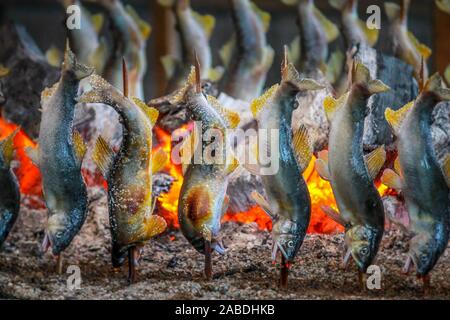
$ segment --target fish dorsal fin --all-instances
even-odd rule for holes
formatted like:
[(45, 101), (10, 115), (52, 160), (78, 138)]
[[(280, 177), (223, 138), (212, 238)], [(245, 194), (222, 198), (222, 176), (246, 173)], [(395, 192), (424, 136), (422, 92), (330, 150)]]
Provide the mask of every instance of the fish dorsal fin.
[(82, 161), (86, 153), (87, 149), (84, 140), (81, 135), (78, 131), (74, 131), (72, 135), (73, 146), (77, 160), (78, 164), (81, 166)]
[(270, 100), (273, 96), (277, 90), (279, 86), (278, 84), (275, 84), (259, 97), (253, 100), (250, 105), (250, 108), (253, 115), (256, 118), (259, 113), (263, 108)]
[(386, 154), (385, 150), (384, 145), (377, 148), (370, 153), (365, 156), (365, 162), (370, 176), (371, 176), (372, 180), (374, 180), (380, 171), (386, 160)]
[(375, 28), (373, 29), (369, 29), (366, 22), (361, 20), (358, 20), (359, 25), (365, 36), (368, 44), (372, 47), (375, 45), (378, 39), (379, 35), (379, 30)]
[(1, 64), (0, 65), (0, 78), (2, 78), (6, 76), (10, 73), (10, 69)]
[(253, 199), (270, 218), (273, 219), (277, 216), (275, 214), (272, 210), (269, 203), (267, 201), (261, 194), (256, 191), (252, 191), (251, 196)]
[(385, 169), (387, 170), (384, 170), (380, 180), (383, 184), (392, 189), (399, 191), (401, 191), (402, 187), (402, 181), (400, 176), (394, 170), (390, 169)]
[(126, 5), (126, 10), (127, 12), (137, 25), (139, 29), (139, 31), (144, 40), (148, 39), (151, 33), (152, 29), (149, 23), (148, 23), (142, 19), (140, 17), (133, 7), (129, 5)]
[(265, 32), (267, 32), (270, 26), (271, 16), (268, 12), (266, 12), (261, 9), (255, 4), (252, 1), (251, 4), (253, 10), (257, 15), (260, 19), (261, 21)]
[(413, 33), (408, 31), (408, 36), (411, 42), (414, 46), (417, 51), (420, 55), (420, 56), (424, 57), (425, 60), (429, 58), (431, 56), (432, 52), (432, 50), (427, 46), (421, 43), (420, 42), (414, 35)]
[(384, 5), (385, 11), (389, 21), (393, 21), (399, 18), (401, 9), (399, 5), (395, 3), (391, 2), (385, 2)]
[(194, 66), (193, 67), (192, 65), (191, 70), (185, 83), (183, 87), (179, 90), (171, 97), (169, 102), (174, 105), (182, 103), (185, 97), (186, 92), (188, 91), (191, 86), (195, 86), (197, 77), (196, 74), (196, 70)]
[(57, 68), (61, 67), (62, 62), (63, 60), (63, 56), (64, 56), (62, 51), (55, 46), (53, 45), (45, 52), (45, 56), (48, 63), (52, 66)]
[(210, 38), (214, 29), (216, 21), (213, 15), (202, 15), (194, 11), (192, 11), (193, 16), (196, 21), (202, 26), (208, 39)]
[(339, 35), (339, 30), (335, 24), (333, 23), (323, 15), (321, 11), (314, 6), (314, 14), (319, 21), (323, 28), (325, 32), (327, 39), (328, 42), (331, 42), (337, 39)]
[(236, 37), (234, 34), (229, 41), (223, 45), (221, 49), (219, 51), (219, 55), (225, 67), (229, 66), (232, 56), (234, 49), (236, 45)]
[(341, 50), (337, 49), (332, 53), (331, 54), (327, 64), (326, 72), (326, 76), (329, 81), (329, 82), (333, 84), (337, 82), (339, 78), (343, 71), (345, 61), (345, 57)]
[(323, 103), (326, 115), (329, 121), (332, 121), (334, 115), (346, 102), (349, 92), (347, 92), (338, 99), (333, 98), (332, 96), (328, 96), (325, 98)]
[(104, 16), (102, 13), (98, 13), (98, 14), (91, 15), (90, 19), (96, 33), (98, 34), (100, 33), (104, 23)]
[(320, 156), (316, 160), (314, 164), (315, 168), (319, 175), (323, 180), (330, 181), (331, 179), (331, 175), (329, 171), (328, 160), (328, 152), (327, 150), (323, 150), (319, 152), (318, 156)]
[(450, 189), (450, 153), (445, 156), (443, 166), (443, 171), (445, 179), (446, 179), (447, 185)]
[(145, 103), (136, 97), (133, 97), (131, 98), (134, 104), (135, 104), (144, 112), (151, 124), (151, 126), (154, 126), (157, 120), (159, 115), (159, 111), (153, 107), (149, 106)]
[(169, 158), (167, 154), (163, 149), (164, 148), (159, 148), (152, 156), (152, 174), (154, 174), (158, 172), (164, 168), (167, 164), (169, 160)]
[(387, 108), (385, 111), (385, 117), (387, 121), (396, 134), (399, 130), (403, 121), (407, 115), (414, 105), (414, 101), (412, 101), (407, 104), (401, 108), (395, 111), (393, 109)]
[(208, 95), (207, 98), (208, 103), (221, 115), (228, 124), (230, 129), (234, 129), (239, 125), (240, 119), (239, 114), (236, 112), (225, 109), (215, 97)]
[(7, 167), (9, 167), (14, 155), (14, 139), (19, 131), (21, 127), (17, 127), (10, 135), (0, 142), (0, 151), (3, 157), (5, 163)]
[(312, 150), (310, 141), (307, 128), (303, 125), (300, 126), (293, 135), (292, 144), (293, 142), (293, 147), (300, 169), (302, 173), (308, 166), (311, 160), (312, 156)]
[(103, 177), (107, 178), (110, 168), (113, 162), (114, 155), (113, 151), (106, 141), (104, 140), (102, 136), (99, 136), (96, 141), (93, 152), (92, 158), (94, 162), (102, 173)]

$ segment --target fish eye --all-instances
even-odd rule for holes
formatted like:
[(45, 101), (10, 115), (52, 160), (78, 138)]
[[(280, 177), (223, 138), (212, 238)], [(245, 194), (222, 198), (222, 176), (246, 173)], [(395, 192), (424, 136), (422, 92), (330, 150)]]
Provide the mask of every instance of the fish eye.
[(287, 242), (287, 246), (290, 248), (292, 248), (294, 246), (294, 242), (291, 240)]
[(366, 247), (362, 247), (359, 252), (360, 254), (364, 256), (368, 255), (369, 251), (370, 250)]
[(426, 262), (428, 259), (427, 255), (424, 253), (423, 252), (420, 256), (420, 260), (423, 262)]

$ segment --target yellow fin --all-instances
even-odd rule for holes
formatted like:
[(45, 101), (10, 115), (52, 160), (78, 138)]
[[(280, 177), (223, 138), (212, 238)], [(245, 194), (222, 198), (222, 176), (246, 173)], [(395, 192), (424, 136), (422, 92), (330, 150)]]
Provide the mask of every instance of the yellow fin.
[(98, 13), (98, 14), (91, 15), (91, 21), (95, 31), (96, 31), (97, 34), (99, 34), (103, 26), (104, 22), (104, 16), (102, 13)]
[(89, 56), (88, 61), (89, 65), (93, 66), (98, 73), (102, 72), (106, 63), (106, 61), (108, 53), (108, 49), (107, 45), (106, 40), (103, 36), (100, 40), (100, 44), (99, 45), (91, 55)]
[(300, 91), (315, 90), (319, 90), (325, 87), (312, 79), (306, 78), (301, 78), (298, 72), (293, 64), (289, 63), (282, 71), (282, 81), (287, 82), (296, 87), (296, 89)]
[(323, 180), (330, 181), (331, 179), (331, 175), (329, 171), (328, 160), (328, 152), (327, 150), (323, 150), (318, 153), (319, 158), (315, 160), (314, 166), (315, 164), (315, 168), (319, 175)]
[(329, 0), (329, 5), (338, 10), (340, 10), (344, 9), (345, 5), (347, 4), (348, 0)]
[(374, 180), (380, 171), (386, 160), (386, 154), (385, 150), (384, 145), (377, 148), (370, 153), (365, 156), (365, 160), (368, 170), (370, 176), (371, 176), (372, 180)]
[(163, 149), (164, 148), (160, 148), (156, 153), (152, 155), (152, 174), (154, 174), (158, 172), (164, 168), (168, 162), (169, 160), (169, 158), (167, 154)]
[(74, 150), (79, 164), (81, 165), (83, 159), (86, 153), (87, 149), (87, 148), (83, 139), (81, 135), (78, 131), (74, 131), (72, 137)]
[(435, 0), (435, 3), (438, 8), (442, 11), (450, 14), (450, 1), (448, 0)]
[(276, 84), (275, 84), (259, 97), (253, 100), (250, 105), (251, 111), (254, 117), (256, 118), (258, 114), (262, 109), (270, 100), (280, 85)]
[(224, 65), (224, 66), (228, 66), (230, 63), (234, 49), (236, 44), (236, 39), (234, 34), (229, 41), (223, 45), (221, 49), (219, 51), (219, 55)]
[(163, 66), (165, 73), (165, 74), (167, 78), (171, 78), (173, 75), (175, 71), (176, 66), (178, 62), (173, 56), (169, 55), (164, 55), (166, 56), (161, 57), (161, 62)]
[(381, 178), (381, 182), (388, 187), (392, 189), (394, 189), (398, 191), (401, 191), (402, 187), (402, 181), (400, 176), (394, 171), (390, 169), (385, 169)]
[(240, 164), (236, 157), (232, 156), (230, 161), (228, 161), (227, 166), (225, 170), (225, 175), (227, 175), (227, 176), (234, 172), (239, 166)]
[(184, 86), (180, 89), (171, 97), (169, 102), (174, 105), (182, 103), (185, 97), (186, 92), (188, 91), (191, 86), (196, 84), (196, 71), (194, 66), (193, 65)]
[(240, 120), (239, 114), (236, 112), (228, 110), (221, 106), (220, 102), (214, 97), (209, 95), (208, 94), (207, 99), (210, 105), (214, 107), (214, 108), (226, 121), (231, 129), (232, 129), (236, 128), (239, 124)]
[(267, 32), (270, 26), (271, 16), (268, 12), (266, 12), (261, 9), (255, 4), (252, 1), (251, 4), (253, 10), (259, 17), (260, 18), (264, 28), (264, 31)]
[(170, 7), (174, 5), (174, 1), (176, 0), (157, 0), (158, 4), (159, 4), (164, 7)]
[(53, 45), (46, 51), (45, 56), (47, 61), (51, 66), (59, 68), (60, 67), (63, 60), (63, 52)]
[(327, 41), (330, 42), (334, 41), (339, 35), (339, 30), (335, 24), (333, 23), (322, 14), (322, 12), (315, 7), (314, 8), (314, 14), (319, 21), (323, 27), (325, 31), (327, 37)]
[(202, 26), (208, 39), (210, 38), (215, 26), (216, 21), (215, 20), (214, 16), (210, 15), (201, 15), (193, 10), (193, 15), (195, 20)]
[(263, 58), (262, 65), (266, 71), (270, 69), (272, 65), (275, 54), (275, 53), (272, 47), (268, 46), (267, 45), (264, 49), (264, 54)]
[(384, 5), (385, 11), (387, 16), (390, 21), (393, 21), (397, 19), (400, 15), (400, 11), (401, 9), (399, 5), (395, 3), (391, 2), (385, 2)]
[(19, 131), (21, 127), (17, 127), (10, 135), (0, 142), (0, 151), (3, 157), (3, 159), (7, 167), (8, 166), (9, 167), (14, 155), (14, 139)]
[(271, 219), (273, 219), (277, 216), (272, 212), (272, 210), (269, 204), (265, 198), (259, 193), (256, 191), (252, 191), (251, 196), (253, 199), (263, 210)]
[(345, 57), (343, 53), (338, 49), (332, 53), (328, 61), (326, 71), (326, 76), (330, 83), (334, 84), (339, 78), (342, 73), (344, 67), (345, 61)]
[(408, 113), (414, 105), (414, 101), (412, 101), (407, 104), (398, 110), (395, 111), (389, 108), (388, 107), (385, 111), (385, 117), (387, 121), (395, 133), (397, 133), (401, 126), (403, 120), (404, 120)]
[(105, 179), (108, 175), (108, 173), (113, 161), (114, 153), (108, 144), (103, 138), (102, 136), (99, 136), (96, 141), (93, 152), (92, 158), (94, 162), (98, 167)]
[(164, 218), (160, 216), (156, 215), (151, 215), (150, 217), (146, 219), (145, 224), (146, 235), (148, 239), (149, 238), (156, 236), (164, 232), (167, 226), (167, 224)]
[(390, 90), (390, 87), (385, 84), (380, 80), (376, 79), (372, 80), (370, 80), (367, 85), (367, 90), (368, 88), (369, 93), (373, 94), (385, 92)]
[(308, 166), (311, 160), (312, 156), (312, 150), (307, 128), (302, 124), (293, 135), (292, 144), (293, 142), (293, 148), (302, 173)]
[(355, 83), (359, 83), (368, 84), (371, 79), (369, 70), (364, 64), (360, 62), (356, 62), (355, 67), (353, 82)]
[(289, 45), (288, 56), (289, 61), (293, 63), (294, 65), (300, 60), (301, 54), (301, 41), (300, 36), (296, 36), (291, 42)]
[(338, 99), (333, 98), (332, 96), (328, 96), (325, 98), (323, 103), (326, 115), (328, 120), (330, 121), (332, 120), (334, 115), (339, 108), (344, 105), (346, 101), (349, 94), (348, 91), (347, 93), (343, 95)]
[(151, 125), (154, 126), (157, 120), (159, 115), (159, 111), (153, 107), (148, 106), (148, 105), (136, 97), (132, 97), (132, 101), (142, 110), (150, 121)]
[(126, 9), (127, 12), (135, 22), (137, 25), (139, 29), (141, 35), (145, 40), (148, 39), (151, 33), (152, 29), (149, 23), (148, 23), (142, 19), (140, 17), (133, 7), (127, 4)]
[(429, 58), (431, 56), (432, 52), (432, 51), (430, 48), (423, 44), (419, 42), (419, 40), (410, 32), (408, 32), (408, 36), (410, 40), (416, 49), (419, 53), (425, 60)]
[(366, 22), (359, 20), (358, 20), (360, 27), (363, 31), (365, 35), (367, 41), (370, 46), (374, 46), (376, 43), (378, 39), (379, 35), (379, 30), (375, 28), (376, 29), (369, 29), (367, 26)]
[(298, 0), (282, 0), (280, 1), (286, 5), (291, 6), (295, 5), (300, 1)]
[(444, 176), (446, 180), (448, 186), (450, 189), (450, 154), (447, 154), (444, 159), (443, 168)]
[(222, 67), (218, 66), (217, 67), (209, 69), (208, 74), (208, 79), (213, 82), (218, 82), (221, 78), (223, 76), (224, 70)]
[(4, 65), (0, 64), (0, 78), (7, 76), (10, 72), (10, 69), (6, 68)]
[(321, 207), (322, 211), (330, 218), (337, 223), (345, 227), (347, 224), (347, 223), (343, 218), (340, 213), (331, 207), (329, 206), (324, 206), (326, 205), (322, 206)]
[(400, 175), (401, 173), (401, 169), (400, 160), (398, 156), (397, 156), (395, 160), (394, 161), (394, 169), (396, 173)]

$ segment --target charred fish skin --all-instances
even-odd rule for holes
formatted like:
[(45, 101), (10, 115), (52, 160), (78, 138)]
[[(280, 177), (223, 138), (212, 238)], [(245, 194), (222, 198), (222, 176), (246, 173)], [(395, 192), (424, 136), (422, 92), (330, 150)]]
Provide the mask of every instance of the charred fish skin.
[(77, 132), (72, 132), (77, 93), (80, 81), (92, 73), (92, 69), (78, 63), (68, 44), (67, 43), (61, 78), (52, 88), (44, 90), (42, 94), (42, 118), (40, 127), (38, 152), (36, 157), (32, 155), (41, 172), (44, 198), (49, 213), (44, 247), (51, 245), (53, 254), (57, 255), (67, 247), (78, 232), (85, 221), (88, 201), (86, 187), (81, 171), (81, 163), (86, 149), (81, 137)]
[[(450, 179), (450, 155), (446, 157), (442, 167), (436, 156), (432, 141), (431, 131), (432, 113), (435, 106), (441, 101), (450, 99), (450, 90), (443, 88), (441, 77), (436, 73), (427, 82), (415, 101), (408, 104), (398, 111), (386, 109), (386, 117), (397, 137), (397, 144), (400, 176), (394, 175), (398, 182), (397, 186), (404, 195), (407, 209), (410, 217), (410, 230), (413, 236), (410, 242), (409, 257), (415, 265), (417, 276), (426, 276), (431, 271), (446, 248), (449, 239), (450, 217), (450, 195), (449, 191)], [(382, 178), (387, 177), (386, 170)], [(388, 184), (392, 180), (386, 179)]]
[(0, 247), (4, 242), (17, 219), (19, 214), (20, 204), (20, 194), (18, 182), (11, 168), (11, 161), (13, 157), (13, 140), (17, 132), (17, 130), (1, 142), (0, 140), (0, 180), (2, 187), (0, 190)]
[(150, 35), (151, 31), (150, 25), (141, 19), (136, 12), (131, 6), (124, 6), (120, 0), (92, 0), (105, 8), (108, 13), (112, 28), (114, 41), (113, 51), (105, 65), (103, 76), (108, 82), (119, 88), (123, 88), (122, 73), (122, 58), (126, 58), (125, 59), (129, 68), (130, 86), (130, 95), (138, 98), (142, 100), (144, 98), (143, 79), (147, 67), (146, 54), (146, 41)]
[(415, 37), (408, 29), (408, 11), (410, 4), (410, 0), (401, 0), (401, 5), (391, 2), (387, 2), (384, 4), (386, 13), (390, 22), (390, 32), (392, 37), (394, 49), (394, 54), (401, 59), (414, 67), (416, 80), (417, 78), (418, 81), (422, 73), (420, 68), (423, 68), (425, 78), (428, 78), (428, 69), (426, 63), (422, 66), (421, 61), (422, 57), (426, 60), (431, 54), (431, 49), (418, 41)]
[(274, 54), (273, 50), (267, 43), (265, 33), (269, 26), (270, 15), (264, 13), (259, 9), (249, 0), (229, 0), (232, 10), (232, 16), (236, 31), (235, 34), (235, 40), (226, 45), (222, 50), (221, 56), (226, 66), (225, 72), (220, 84), (221, 90), (232, 97), (246, 101), (250, 101), (260, 95), (265, 82), (267, 72), (272, 64)]
[[(184, 179), (179, 198), (178, 211), (179, 222), (182, 233), (198, 252), (208, 255), (207, 249), (214, 250), (221, 254), (225, 252), (218, 238), (221, 219), (228, 206), (226, 191), (228, 184), (228, 176), (236, 167), (236, 162), (229, 163), (224, 157), (223, 161), (209, 163), (205, 162), (188, 164), (184, 174)], [(173, 99), (173, 103), (180, 103), (186, 105), (193, 119), (201, 122), (202, 132), (211, 129), (219, 131), (226, 142), (227, 136), (226, 130), (238, 126), (239, 118), (237, 113), (231, 112), (222, 108), (214, 97), (204, 95), (201, 90), (199, 66), (197, 62), (196, 68), (192, 68), (186, 84)], [(201, 141), (201, 147), (202, 155), (204, 150), (213, 144), (209, 141)], [(227, 156), (227, 142), (220, 145), (222, 155)]]
[(180, 53), (178, 59), (169, 55), (163, 57), (162, 62), (169, 80), (165, 93), (170, 93), (183, 87), (185, 80), (188, 76), (190, 71), (190, 66), (194, 65), (195, 61), (194, 51), (199, 59), (201, 70), (201, 79), (208, 79), (210, 76), (210, 71), (212, 67), (212, 56), (209, 41), (210, 37), (215, 25), (215, 18), (210, 15), (202, 16), (190, 8), (190, 0), (159, 0), (160, 5), (171, 7), (176, 23), (176, 29), (179, 35), (180, 45)]
[(152, 146), (152, 129), (158, 116), (157, 110), (148, 106), (135, 97), (129, 99), (118, 90), (98, 75), (93, 75), (88, 79), (93, 89), (79, 98), (79, 102), (86, 103), (101, 103), (111, 106), (120, 115), (123, 128), (123, 139), (119, 150), (116, 155), (101, 135), (94, 146), (93, 159), (108, 182), (108, 201), (112, 241), (112, 263), (115, 268), (123, 265), (128, 249), (140, 247), (153, 237), (166, 229), (166, 221), (161, 217), (153, 214), (156, 199), (152, 196), (152, 185), (153, 173), (160, 170), (165, 164), (166, 158), (164, 153), (151, 154)]
[(384, 230), (384, 210), (381, 198), (374, 184), (374, 180), (385, 161), (384, 147), (380, 147), (367, 156), (364, 155), (362, 139), (364, 130), (364, 120), (367, 113), (367, 102), (371, 95), (389, 90), (387, 86), (378, 80), (372, 80), (368, 69), (362, 64), (358, 62), (352, 66), (351, 76), (353, 80), (349, 92), (343, 96), (337, 101), (330, 97), (325, 100), (324, 104), (326, 112), (331, 124), (328, 155), (316, 161), (316, 168), (322, 177), (330, 181), (333, 192), (339, 210), (340, 216), (330, 208), (324, 208), (325, 212), (344, 226), (347, 247), (361, 272), (365, 272), (376, 256)]
[[(316, 90), (324, 88), (312, 79), (301, 79), (293, 64), (287, 63), (287, 51), (286, 53), (285, 62), (282, 68), (282, 81), (268, 90), (263, 96), (253, 101), (251, 106), (253, 114), (258, 120), (258, 128), (270, 131), (275, 130), (279, 132), (278, 150), (275, 151), (279, 156), (279, 169), (272, 174), (261, 175), (268, 199), (268, 204), (261, 203), (262, 196), (254, 196), (256, 202), (268, 211), (273, 220), (273, 228), (272, 233), (274, 244), (273, 257), (275, 261), (277, 251), (281, 252), (287, 263), (293, 262), (306, 234), (309, 223), (311, 210), (311, 202), (309, 193), (306, 183), (302, 177), (302, 173), (309, 163), (312, 156), (311, 147), (308, 140), (306, 128), (302, 127), (293, 135), (291, 124), (293, 111), (298, 107), (296, 97), (299, 92), (310, 90)], [(274, 151), (266, 150), (271, 155)], [(250, 171), (255, 174), (254, 169)]]

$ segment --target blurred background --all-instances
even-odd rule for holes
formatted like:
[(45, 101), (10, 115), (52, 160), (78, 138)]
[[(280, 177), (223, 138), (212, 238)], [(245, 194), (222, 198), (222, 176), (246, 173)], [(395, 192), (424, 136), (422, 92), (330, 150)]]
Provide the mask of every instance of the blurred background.
[[(64, 8), (55, 0), (0, 0), (0, 24), (10, 20), (24, 25), (44, 53), (52, 44), (63, 50), (65, 42)], [(156, 0), (123, 0), (123, 2), (132, 5), (144, 20), (149, 21), (153, 29), (147, 45), (148, 68), (145, 80), (145, 94), (146, 100), (160, 95), (165, 86), (165, 78), (160, 58), (171, 50), (176, 36), (171, 12), (159, 5)], [(450, 43), (449, 39), (450, 27), (450, 16), (438, 10), (432, 0), (412, 0), (409, 16), (409, 28), (421, 42), (433, 49), (433, 54), (429, 61), (430, 70), (443, 72), (450, 61)], [(275, 50), (276, 56), (265, 86), (278, 82), (282, 48), (284, 44), (289, 44), (298, 33), (296, 8), (285, 5), (278, 0), (253, 0), (257, 5), (271, 14), (272, 19), (268, 35), (268, 41)], [(217, 51), (226, 43), (234, 30), (227, 0), (191, 0), (192, 8), (202, 14), (208, 13), (216, 16), (216, 27), (211, 38), (211, 44), (214, 57), (214, 65), (222, 64)], [(375, 4), (380, 6), (382, 14), (382, 21), (379, 39), (376, 48), (389, 55), (390, 50), (387, 18), (384, 13), (383, 1), (377, 0), (359, 0), (359, 14), (361, 19), (368, 17), (366, 10), (369, 5)], [(329, 5), (327, 0), (316, 0), (315, 4), (328, 18), (339, 25), (340, 19), (340, 13)], [(98, 6), (85, 2), (84, 4), (93, 14), (102, 11)], [(343, 39), (341, 38), (332, 44), (332, 48), (338, 46), (343, 47)]]

